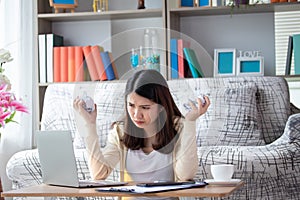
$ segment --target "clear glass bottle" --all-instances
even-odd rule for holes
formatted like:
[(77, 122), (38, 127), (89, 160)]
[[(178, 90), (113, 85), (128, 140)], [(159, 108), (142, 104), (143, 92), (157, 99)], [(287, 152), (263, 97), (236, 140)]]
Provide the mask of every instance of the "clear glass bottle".
[(151, 44), (151, 40), (150, 31), (148, 28), (144, 30), (144, 55), (146, 59), (149, 57), (150, 57), (151, 50), (150, 52)]
[(138, 4), (137, 8), (140, 9), (145, 9), (145, 4), (144, 0), (138, 0)]
[(151, 51), (152, 49), (151, 54), (151, 68), (160, 71), (160, 57), (158, 45), (159, 43), (158, 34), (156, 30), (154, 29), (152, 29), (151, 32)]

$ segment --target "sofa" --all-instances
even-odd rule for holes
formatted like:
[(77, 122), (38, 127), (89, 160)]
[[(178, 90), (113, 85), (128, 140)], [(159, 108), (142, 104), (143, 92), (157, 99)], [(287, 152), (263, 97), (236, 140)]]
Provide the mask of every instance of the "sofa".
[[(289, 90), (286, 80), (282, 77), (269, 77), (253, 76), (250, 77), (198, 78), (170, 80), (168, 82), (171, 92), (176, 103), (183, 114), (188, 111), (187, 102), (200, 94), (207, 94), (211, 101), (211, 105), (206, 113), (197, 120), (196, 124), (199, 165), (199, 169), (195, 179), (203, 180), (212, 178), (209, 165), (225, 163), (234, 164), (235, 168), (233, 178), (245, 180), (245, 185), (227, 199), (300, 199), (300, 118), (299, 109), (290, 103)], [(105, 146), (111, 123), (122, 116), (124, 109), (124, 98), (123, 93), (126, 82), (119, 79), (119, 81), (68, 83), (54, 83), (49, 85), (45, 93), (41, 124), (41, 130), (71, 130), (73, 138), (79, 178), (90, 178), (86, 154), (82, 137), (78, 134), (78, 127), (82, 125), (76, 120), (72, 105), (73, 98), (86, 94), (93, 97), (98, 108), (97, 125), (97, 130), (101, 147)], [(37, 150), (31, 149), (19, 152), (12, 156), (7, 165), (7, 175), (12, 180), (14, 189), (42, 183), (42, 177)], [(119, 180), (119, 173), (117, 169), (109, 175), (108, 180)]]

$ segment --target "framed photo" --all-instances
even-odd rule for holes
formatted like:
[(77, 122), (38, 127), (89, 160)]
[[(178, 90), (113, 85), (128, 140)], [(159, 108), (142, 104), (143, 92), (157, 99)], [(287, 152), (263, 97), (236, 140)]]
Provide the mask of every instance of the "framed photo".
[(264, 75), (264, 61), (263, 57), (259, 56), (260, 57), (241, 57), (237, 58), (237, 76), (246, 75)]
[(214, 77), (227, 76), (235, 76), (236, 74), (236, 49), (215, 49), (214, 52)]
[(54, 7), (55, 11), (55, 13), (58, 13), (60, 8), (61, 9), (63, 10), (64, 13), (67, 10), (65, 9), (70, 9), (73, 14), (74, 10), (78, 5), (78, 0), (49, 0), (49, 3), (51, 7)]

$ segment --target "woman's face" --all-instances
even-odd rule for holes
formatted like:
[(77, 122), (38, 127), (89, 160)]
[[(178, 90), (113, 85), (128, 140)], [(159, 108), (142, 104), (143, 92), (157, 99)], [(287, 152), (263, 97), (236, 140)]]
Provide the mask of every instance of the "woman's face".
[(146, 98), (141, 96), (134, 92), (130, 93), (127, 97), (127, 109), (130, 117), (133, 122), (137, 127), (145, 129), (149, 128), (153, 128), (154, 123), (157, 118), (159, 113), (161, 109), (161, 106)]

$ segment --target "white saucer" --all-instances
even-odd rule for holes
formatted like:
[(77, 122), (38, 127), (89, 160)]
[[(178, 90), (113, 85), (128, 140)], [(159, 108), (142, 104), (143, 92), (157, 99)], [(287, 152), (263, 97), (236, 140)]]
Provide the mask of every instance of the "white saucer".
[(205, 182), (211, 185), (235, 185), (241, 182), (241, 179), (232, 179), (228, 181), (217, 181), (213, 179), (207, 179), (203, 181), (205, 181)]

